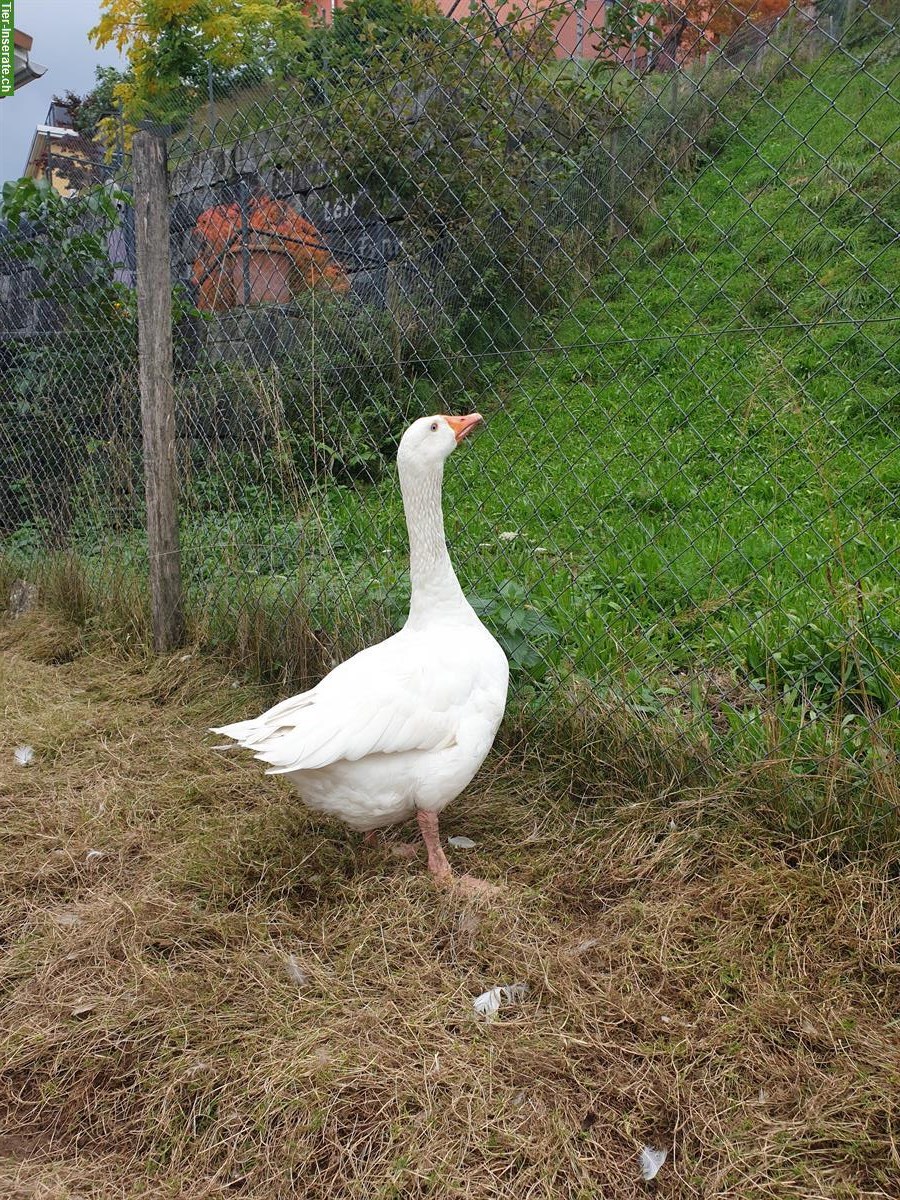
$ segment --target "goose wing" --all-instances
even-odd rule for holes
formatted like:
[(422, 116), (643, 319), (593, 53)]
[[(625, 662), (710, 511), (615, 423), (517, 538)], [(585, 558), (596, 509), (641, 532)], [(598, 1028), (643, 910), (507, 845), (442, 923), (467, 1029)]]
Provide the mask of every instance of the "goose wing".
[(442, 640), (405, 631), (363, 651), (338, 666), (317, 687), (282, 702), (255, 719), (214, 729), (256, 753), (257, 758), (270, 765), (269, 775), (317, 769), (341, 760), (356, 761), (369, 755), (445, 749), (454, 744), (460, 722), (464, 719), (480, 676), (477, 647), (468, 647), (465, 637)]

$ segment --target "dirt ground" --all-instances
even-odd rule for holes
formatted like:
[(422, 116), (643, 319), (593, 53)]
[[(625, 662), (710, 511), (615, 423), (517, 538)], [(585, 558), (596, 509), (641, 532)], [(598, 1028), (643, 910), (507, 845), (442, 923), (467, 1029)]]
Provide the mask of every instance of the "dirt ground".
[[(435, 890), (420, 858), (405, 863), (390, 852), (399, 830), (374, 850), (342, 828), (315, 820), (252, 760), (215, 750), (207, 725), (251, 713), (271, 698), (218, 663), (184, 652), (164, 661), (121, 650), (38, 613), (0, 625), (0, 768), (2, 999), (0, 1022), (0, 1196), (47, 1200), (149, 1197), (472, 1198), (862, 1198), (900, 1197), (900, 899), (888, 865), (823, 861), (820, 847), (775, 837), (753, 813), (716, 794), (659, 788), (621, 790), (602, 805), (576, 802), (563, 772), (511, 753), (495, 755), (474, 785), (446, 814), (444, 833), (473, 838), (475, 849), (450, 849), (453, 863), (500, 886), (496, 898), (473, 900)], [(473, 1000), (492, 986), (516, 983), (528, 990), (489, 1019), (474, 1011)], [(654, 1181), (642, 1180), (638, 1156), (645, 1145), (668, 1153)], [(28, 766), (15, 759), (21, 746), (34, 748)]]

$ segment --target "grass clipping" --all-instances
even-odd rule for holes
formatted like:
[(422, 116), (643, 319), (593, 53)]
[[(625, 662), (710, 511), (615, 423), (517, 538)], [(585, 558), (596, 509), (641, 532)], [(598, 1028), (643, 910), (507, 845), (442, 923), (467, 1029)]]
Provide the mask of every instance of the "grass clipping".
[[(497, 758), (446, 815), (444, 835), (471, 835), (476, 848), (450, 851), (460, 867), (503, 885), (500, 897), (474, 905), (435, 890), (420, 861), (407, 863), (307, 814), (280, 781), (265, 778), (252, 760), (213, 751), (205, 727), (251, 710), (267, 698), (194, 655), (124, 660), (32, 614), (0, 629), (0, 695), (5, 715), (0, 780), (3, 1017), (0, 1023), (0, 1195), (16, 1197), (356, 1197), (531, 1197), (894, 1197), (900, 1172), (897, 1131), (900, 902), (884, 868), (858, 863), (830, 867), (808, 848), (757, 829), (733, 802), (714, 795), (623, 795), (608, 805), (575, 803), (560, 774)], [(528, 987), (488, 1021), (472, 1007), (476, 996), (515, 979)], [(648, 1145), (668, 1153), (652, 1184), (642, 1177), (641, 1152)], [(27, 768), (13, 758), (22, 743), (35, 749)]]

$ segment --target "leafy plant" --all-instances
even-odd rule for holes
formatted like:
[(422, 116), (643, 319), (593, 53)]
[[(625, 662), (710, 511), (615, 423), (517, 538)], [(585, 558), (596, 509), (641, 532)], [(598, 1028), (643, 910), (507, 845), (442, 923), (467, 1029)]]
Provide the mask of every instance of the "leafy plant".
[(309, 35), (310, 25), (305, 5), (274, 0), (246, 0), (238, 5), (232, 0), (103, 0), (100, 19), (90, 33), (98, 49), (113, 44), (120, 52), (127, 51), (131, 72), (116, 83), (113, 94), (130, 122), (148, 118), (177, 124), (200, 103), (208, 88), (211, 69), (214, 90), (221, 93), (250, 82), (281, 75), (298, 54)]
[(320, 25), (310, 36), (297, 73), (304, 75), (309, 85), (320, 88), (323, 98), (329, 94), (331, 84), (350, 66), (370, 62), (380, 53), (409, 43), (441, 20), (433, 0), (350, 0), (332, 11), (331, 23)]
[(895, 706), (900, 688), (900, 675), (892, 664), (896, 661), (896, 634), (887, 630), (847, 627), (826, 618), (804, 619), (789, 611), (772, 619), (765, 633), (748, 639), (745, 651), (745, 667), (749, 678), (760, 685), (773, 686), (781, 692), (822, 712), (832, 711), (842, 706), (858, 713), (886, 712)]
[(790, 0), (730, 0), (729, 4), (711, 5), (705, 4), (703, 0), (677, 0), (671, 7), (673, 11), (687, 18), (687, 28), (681, 39), (681, 50), (696, 51), (704, 46), (720, 44), (748, 22), (762, 24), (784, 14), (790, 6)]
[[(532, 316), (560, 281), (571, 276), (571, 261), (563, 245), (573, 218), (569, 208), (559, 205), (553, 226), (542, 202), (542, 190), (558, 194), (577, 165), (580, 152), (597, 141), (598, 94), (562, 90), (547, 69), (560, 10), (552, 5), (533, 20), (502, 23), (480, 9), (459, 22), (442, 19), (417, 3), (399, 6), (393, 26), (386, 21), (386, 8), (373, 2), (337, 10), (334, 30), (317, 34), (313, 63), (300, 88), (278, 98), (291, 116), (284, 126), (288, 141), (271, 151), (273, 164), (292, 158), (321, 161), (339, 193), (357, 197), (357, 216), (391, 223), (402, 245), (402, 266), (387, 287), (398, 340), (405, 342), (403, 360), (440, 360), (442, 340), (456, 322), (503, 330), (518, 309)], [(461, 329), (451, 348), (458, 353), (468, 339)], [(553, 246), (549, 252), (535, 252), (535, 245)]]
[(73, 318), (94, 323), (121, 317), (135, 319), (134, 291), (114, 278), (115, 264), (109, 259), (108, 236), (120, 223), (119, 206), (130, 202), (130, 196), (114, 185), (99, 185), (85, 190), (73, 197), (63, 198), (46, 179), (22, 178), (4, 183), (0, 203), (0, 219), (5, 221), (15, 237), (4, 244), (4, 252), (34, 269), (41, 279), (38, 295), (64, 305)]
[(667, 6), (654, 0), (624, 0), (605, 6), (605, 19), (600, 27), (591, 31), (596, 40), (593, 47), (599, 52), (597, 65), (613, 65), (625, 54), (650, 54), (662, 35), (662, 22)]
[(475, 597), (470, 600), (472, 606), (490, 628), (506, 653), (512, 670), (525, 672), (538, 679), (545, 673), (550, 661), (559, 659), (559, 654), (552, 651), (549, 644), (558, 640), (561, 635), (559, 627), (547, 614), (529, 602), (528, 593), (521, 585), (509, 579), (499, 584), (494, 594), (486, 597)]
[(53, 96), (53, 102), (61, 105), (69, 111), (75, 129), (87, 138), (93, 139), (118, 115), (120, 107), (115, 90), (129, 84), (129, 74), (111, 66), (98, 66), (95, 70), (95, 82), (93, 88), (82, 96), (68, 90), (63, 96)]
[(110, 260), (109, 237), (121, 219), (120, 207), (129, 198), (114, 186), (97, 186), (70, 198), (63, 198), (45, 180), (23, 179), (4, 184), (0, 213), (10, 232), (2, 246), (7, 259), (18, 265), (24, 289), (50, 307), (51, 336), (34, 335), (7, 345), (1, 369), (0, 420), (5, 435), (0, 443), (0, 474), (3, 478), (4, 517), (14, 520), (41, 514), (47, 538), (53, 543), (64, 541), (75, 515), (84, 511), (86, 501), (95, 502), (100, 487), (121, 491), (123, 503), (131, 492), (120, 472), (131, 453), (137, 397), (136, 300), (134, 290), (115, 278), (115, 264)]

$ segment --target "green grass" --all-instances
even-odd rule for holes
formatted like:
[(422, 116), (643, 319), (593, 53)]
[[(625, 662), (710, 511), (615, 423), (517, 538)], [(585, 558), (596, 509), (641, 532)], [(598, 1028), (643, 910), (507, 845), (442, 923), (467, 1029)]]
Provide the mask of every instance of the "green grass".
[[(658, 213), (637, 237), (620, 240), (590, 292), (548, 322), (546, 346), (522, 373), (499, 376), (489, 394), (458, 397), (459, 407), (475, 402), (488, 416), (487, 429), (448, 468), (446, 503), (448, 532), (466, 588), (492, 605), (501, 627), (520, 594), (551, 621), (536, 649), (554, 667), (568, 663), (607, 688), (628, 686), (676, 672), (734, 668), (753, 685), (774, 678), (831, 701), (858, 688), (852, 703), (887, 708), (897, 701), (890, 646), (900, 628), (900, 581), (895, 557), (900, 470), (896, 441), (900, 404), (900, 318), (894, 282), (900, 272), (900, 242), (890, 233), (900, 225), (900, 104), (895, 61), (855, 74), (845, 61), (827, 61), (767, 90), (765, 102), (742, 100), (736, 128), (689, 186), (671, 184), (658, 197)], [(395, 480), (389, 475), (376, 489), (328, 491), (313, 523), (357, 593), (377, 584), (402, 612), (405, 538)]]

